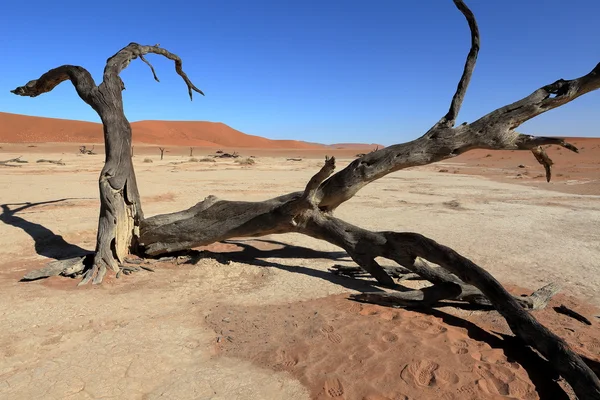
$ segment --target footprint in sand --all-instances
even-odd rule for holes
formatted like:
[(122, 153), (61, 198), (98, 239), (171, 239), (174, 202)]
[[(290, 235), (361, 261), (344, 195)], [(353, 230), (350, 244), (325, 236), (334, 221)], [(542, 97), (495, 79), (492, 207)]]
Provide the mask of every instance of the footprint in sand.
[(593, 339), (587, 344), (584, 344), (584, 346), (594, 353), (600, 355), (600, 341)]
[(407, 365), (403, 369), (401, 373), (401, 377), (407, 384), (414, 384), (425, 387), (431, 386), (435, 385), (435, 379), (434, 372), (440, 367), (437, 363), (427, 360), (420, 360)]
[(412, 319), (409, 324), (413, 329), (421, 330), (425, 330), (429, 328), (433, 325), (433, 323), (423, 318), (417, 318), (419, 317)]
[(478, 352), (471, 353), (471, 357), (477, 361), (482, 361), (488, 363), (493, 364), (497, 363), (501, 361), (505, 361), (505, 356), (503, 350), (499, 349), (485, 349)]
[(349, 311), (352, 313), (359, 313), (362, 311), (363, 307), (361, 303), (355, 302), (351, 302), (351, 303), (348, 308), (348, 312)]
[(379, 313), (378, 309), (373, 306), (366, 305), (365, 307), (364, 305), (359, 313), (359, 314), (364, 316), (375, 315), (379, 314)]
[(462, 354), (467, 354), (469, 351), (467, 342), (463, 340), (459, 340), (454, 342), (453, 342), (451, 346), (451, 351), (455, 354), (461, 355)]
[(482, 378), (477, 382), (480, 389), (486, 393), (491, 394), (506, 396), (510, 394), (510, 388), (509, 383), (515, 379), (515, 374), (508, 370), (503, 371), (496, 366), (488, 365), (478, 365), (476, 369), (477, 374)]
[(516, 398), (526, 400), (533, 400), (538, 398), (537, 393), (534, 387), (530, 384), (524, 381), (517, 379), (512, 382), (510, 382), (509, 386), (509, 390), (510, 396)]
[(535, 387), (531, 384), (520, 379), (517, 376), (509, 366), (494, 364), (489, 364), (485, 365), (479, 365), (476, 371), (482, 379), (477, 382), (482, 391), (495, 395), (508, 396), (525, 400), (537, 398)]
[(330, 333), (334, 331), (334, 327), (330, 325), (327, 325), (320, 328), (320, 332), (324, 334)]
[(331, 342), (335, 344), (338, 344), (342, 342), (342, 337), (338, 334), (334, 332), (332, 333), (327, 334), (327, 339)]
[(329, 379), (325, 381), (324, 388), (325, 392), (328, 396), (333, 398), (341, 396), (344, 394), (344, 389), (339, 379), (335, 378), (333, 379)]
[(466, 385), (458, 388), (456, 391), (461, 397), (462, 398), (472, 398), (477, 395), (477, 391), (474, 386)]
[(374, 351), (367, 347), (360, 347), (354, 351), (349, 355), (349, 359), (353, 361), (363, 361), (368, 359), (372, 357), (375, 353)]
[(458, 383), (459, 379), (458, 375), (453, 372), (442, 367), (440, 367), (433, 372), (434, 378), (435, 376), (435, 381), (441, 385), (454, 385)]
[(448, 329), (438, 324), (431, 324), (431, 326), (426, 329), (426, 332), (435, 336), (437, 336), (444, 333), (448, 331)]
[(388, 397), (382, 395), (376, 394), (370, 394), (363, 397), (362, 400), (393, 400)]
[(329, 325), (321, 328), (320, 327), (320, 332), (331, 342), (335, 344), (338, 344), (342, 342), (342, 337), (338, 333), (334, 332), (334, 327), (333, 327)]
[(399, 339), (397, 335), (391, 332), (387, 332), (382, 335), (381, 339), (385, 342), (391, 343), (395, 342)]
[(299, 362), (298, 357), (284, 350), (279, 350), (277, 356), (277, 363), (276, 365), (284, 368), (285, 369), (293, 367)]
[(388, 321), (397, 320), (399, 317), (399, 313), (394, 311), (384, 311), (379, 314), (380, 318), (386, 321)]

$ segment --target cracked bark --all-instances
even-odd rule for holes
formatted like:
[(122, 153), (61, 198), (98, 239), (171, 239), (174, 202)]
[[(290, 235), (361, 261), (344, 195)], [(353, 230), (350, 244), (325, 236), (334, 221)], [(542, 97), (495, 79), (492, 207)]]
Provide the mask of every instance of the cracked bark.
[(80, 66), (64, 65), (46, 72), (41, 77), (11, 91), (15, 95), (35, 97), (51, 91), (62, 82), (70, 80), (81, 99), (91, 106), (99, 115), (103, 124), (105, 147), (105, 164), (99, 176), (99, 188), (101, 204), (95, 253), (93, 267), (87, 270), (81, 284), (89, 282), (100, 283), (108, 269), (117, 272), (126, 255), (136, 250), (140, 222), (143, 218), (142, 208), (132, 161), (132, 142), (131, 127), (123, 111), (122, 90), (126, 89), (119, 75), (135, 58), (139, 58), (151, 67), (154, 79), (158, 80), (153, 67), (143, 56), (152, 53), (161, 55), (175, 62), (175, 70), (185, 81), (191, 99), (193, 91), (203, 94), (191, 82), (183, 70), (181, 59), (176, 55), (156, 46), (143, 46), (136, 43), (131, 43), (107, 60), (103, 75), (103, 81), (97, 86), (88, 70)]

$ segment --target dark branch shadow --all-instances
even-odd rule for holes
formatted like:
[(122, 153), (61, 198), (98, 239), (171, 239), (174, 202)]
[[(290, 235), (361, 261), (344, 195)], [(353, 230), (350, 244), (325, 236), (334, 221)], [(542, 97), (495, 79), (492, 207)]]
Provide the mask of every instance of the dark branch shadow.
[[(185, 263), (194, 264), (203, 258), (212, 258), (220, 262), (234, 261), (260, 267), (271, 267), (294, 273), (298, 273), (325, 280), (352, 290), (363, 292), (368, 291), (373, 292), (382, 291), (379, 284), (373, 280), (351, 278), (334, 274), (329, 272), (297, 265), (287, 265), (265, 260), (265, 258), (276, 258), (289, 259), (293, 258), (308, 259), (325, 259), (335, 261), (351, 261), (347, 253), (342, 251), (327, 252), (267, 239), (251, 239), (249, 240), (226, 240), (221, 243), (232, 244), (242, 248), (242, 250), (223, 252), (215, 252), (207, 250), (186, 252), (192, 259)], [(252, 242), (260, 242), (280, 246), (280, 248), (264, 250), (251, 245)]]
[(527, 372), (541, 399), (568, 400), (569, 396), (557, 382), (560, 377), (552, 365), (544, 358), (527, 345), (518, 337), (495, 332), (493, 333), (486, 331), (470, 321), (464, 319), (434, 308), (411, 308), (411, 310), (434, 316), (443, 320), (444, 323), (453, 326), (466, 329), (468, 336), (475, 340), (487, 343), (493, 348), (502, 349), (507, 358), (511, 362), (516, 362), (522, 366)]
[[(336, 261), (352, 261), (346, 251), (321, 251), (310, 248), (295, 245), (270, 239), (250, 239), (248, 240), (226, 240), (222, 242), (232, 244), (243, 248), (243, 250), (237, 253), (239, 257), (256, 258), (293, 258), (316, 259), (328, 259)], [(251, 245), (252, 242), (266, 243), (273, 245), (279, 246), (281, 248), (264, 250)]]
[[(367, 292), (382, 291), (375, 280), (360, 279), (337, 275), (329, 272), (301, 266), (291, 266), (265, 260), (265, 258), (286, 258), (321, 259), (336, 261), (350, 261), (349, 257), (345, 251), (326, 252), (266, 239), (252, 239), (248, 240), (228, 240), (223, 242), (241, 247), (243, 249), (229, 252), (195, 251), (186, 253), (193, 258), (187, 262), (193, 264), (204, 258), (213, 258), (222, 263), (230, 261), (240, 262), (261, 267), (271, 267), (295, 273), (299, 273), (325, 280), (359, 292)], [(411, 310), (434, 316), (443, 320), (446, 324), (466, 329), (469, 338), (487, 343), (493, 348), (502, 349), (509, 361), (518, 363), (526, 370), (541, 399), (569, 400), (569, 396), (557, 382), (560, 377), (550, 363), (518, 338), (514, 336), (489, 332), (469, 321), (435, 308), (416, 307)], [(438, 307), (456, 306), (462, 309), (477, 310), (492, 310), (492, 307), (445, 300), (437, 304)], [(252, 242), (261, 242), (279, 246), (281, 248), (264, 250), (253, 246)], [(413, 290), (408, 288), (404, 290)]]
[[(61, 199), (34, 203), (22, 203), (4, 204), (0, 205), (2, 209), (2, 214), (0, 214), (0, 220), (6, 224), (22, 229), (25, 232), (34, 240), (35, 250), (37, 254), (57, 260), (86, 255), (90, 253), (90, 251), (73, 244), (69, 243), (60, 235), (55, 234), (53, 231), (40, 224), (31, 222), (15, 214), (36, 206), (61, 202), (66, 200), (70, 200), (70, 198)], [(9, 206), (14, 206), (16, 205), (23, 205), (20, 207), (11, 209)]]

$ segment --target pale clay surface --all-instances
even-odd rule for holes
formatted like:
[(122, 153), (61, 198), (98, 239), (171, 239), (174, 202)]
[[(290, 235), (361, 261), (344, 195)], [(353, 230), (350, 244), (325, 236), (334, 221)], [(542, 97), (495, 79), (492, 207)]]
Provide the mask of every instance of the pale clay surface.
[[(76, 282), (62, 277), (51, 279), (66, 281), (51, 286), (44, 282), (18, 283), (19, 277), (46, 258), (36, 254), (32, 237), (17, 227), (0, 223), (0, 255), (4, 261), (0, 273), (0, 399), (308, 399), (308, 391), (286, 373), (261, 369), (247, 362), (214, 355), (215, 334), (202, 323), (209, 309), (219, 303), (241, 304), (278, 303), (309, 299), (352, 290), (301, 272), (307, 269), (323, 271), (338, 261), (323, 259), (269, 259), (290, 269), (233, 263), (224, 265), (210, 259), (176, 268), (157, 265), (155, 274), (140, 272), (104, 286), (72, 290)], [(600, 196), (571, 195), (456, 174), (440, 174), (431, 166), (415, 170), (396, 172), (369, 185), (336, 212), (340, 218), (369, 229), (419, 232), (451, 247), (480, 264), (502, 282), (534, 289), (554, 280), (564, 285), (564, 291), (600, 306)], [(242, 168), (232, 162), (169, 164), (185, 157), (168, 157), (146, 165), (139, 156), (134, 161), (146, 216), (186, 209), (210, 194), (227, 199), (259, 200), (301, 189), (322, 163), (315, 159), (292, 163), (273, 158), (259, 158), (254, 167)], [(68, 242), (93, 250), (98, 210), (97, 179), (104, 157), (48, 154), (44, 158), (63, 159), (67, 166), (36, 164), (34, 158), (21, 168), (3, 168), (0, 175), (0, 204), (34, 202), (68, 198), (73, 200), (29, 208), (16, 216), (48, 228)], [(285, 234), (270, 239), (324, 251), (339, 251), (334, 245), (297, 234)], [(5, 160), (21, 154), (3, 154)], [(340, 160), (338, 170), (350, 161)]]

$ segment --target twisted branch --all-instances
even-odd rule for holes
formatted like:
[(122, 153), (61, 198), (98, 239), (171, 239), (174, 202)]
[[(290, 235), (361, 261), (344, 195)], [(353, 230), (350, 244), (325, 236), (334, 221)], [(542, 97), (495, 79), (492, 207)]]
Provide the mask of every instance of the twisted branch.
[(471, 34), (471, 47), (467, 57), (462, 75), (457, 86), (457, 89), (454, 95), (448, 112), (436, 125), (436, 127), (453, 127), (461, 107), (476, 63), (477, 57), (480, 47), (480, 38), (479, 31), (475, 17), (471, 10), (466, 6), (462, 0), (454, 0), (454, 4), (465, 17), (469, 26)]
[(93, 101), (93, 96), (98, 89), (90, 73), (84, 67), (69, 65), (64, 65), (48, 71), (36, 80), (32, 80), (23, 86), (18, 87), (10, 92), (20, 96), (36, 97), (44, 93), (50, 92), (61, 83), (67, 80), (71, 81), (80, 97), (87, 103), (91, 105)]
[(138, 57), (149, 66), (153, 74), (154, 80), (159, 81), (152, 65), (145, 59), (144, 55), (151, 53), (161, 55), (175, 62), (175, 72), (183, 79), (187, 86), (190, 100), (193, 100), (193, 91), (203, 95), (205, 94), (193, 84), (182, 68), (182, 62), (181, 58), (165, 49), (159, 47), (159, 45), (149, 46), (137, 44), (132, 42), (108, 59), (106, 65), (104, 72), (104, 82), (117, 78), (120, 72), (128, 66), (130, 62)]

